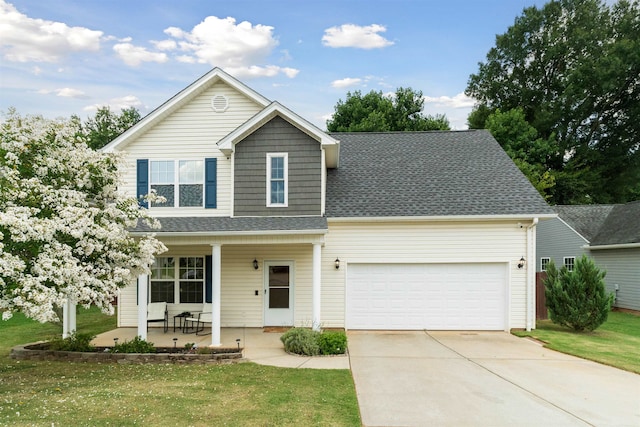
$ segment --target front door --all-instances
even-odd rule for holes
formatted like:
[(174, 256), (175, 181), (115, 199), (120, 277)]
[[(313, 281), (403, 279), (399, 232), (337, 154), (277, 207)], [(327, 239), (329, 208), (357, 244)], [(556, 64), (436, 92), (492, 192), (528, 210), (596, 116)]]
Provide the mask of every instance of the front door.
[(264, 326), (293, 326), (293, 279), (294, 275), (293, 266), (293, 262), (265, 262), (265, 275), (264, 279), (265, 287), (265, 303)]

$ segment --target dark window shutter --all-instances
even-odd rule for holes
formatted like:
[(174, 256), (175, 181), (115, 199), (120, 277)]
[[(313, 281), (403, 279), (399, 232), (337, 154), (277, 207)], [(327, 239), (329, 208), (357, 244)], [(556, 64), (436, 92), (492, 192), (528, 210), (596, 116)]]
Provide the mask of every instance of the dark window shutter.
[(148, 209), (148, 203), (141, 198), (149, 193), (149, 161), (146, 159), (137, 159), (137, 184), (136, 197), (140, 206)]
[(212, 278), (213, 274), (212, 269), (212, 256), (208, 254), (205, 258), (205, 303), (212, 303)]
[(205, 158), (205, 208), (217, 208), (217, 158)]

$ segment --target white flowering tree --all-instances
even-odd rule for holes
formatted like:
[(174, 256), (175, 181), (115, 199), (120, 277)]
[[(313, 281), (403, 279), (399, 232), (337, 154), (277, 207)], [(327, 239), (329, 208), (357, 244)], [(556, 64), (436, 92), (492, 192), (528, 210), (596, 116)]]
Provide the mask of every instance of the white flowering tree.
[(40, 322), (60, 320), (55, 312), (69, 299), (86, 307), (93, 304), (106, 313), (113, 313), (112, 303), (119, 289), (132, 281), (140, 274), (148, 274), (155, 255), (167, 249), (152, 235), (136, 239), (130, 236), (127, 230), (142, 220), (155, 227), (154, 221), (133, 197), (127, 197), (119, 191), (121, 156), (101, 153), (88, 148), (78, 130), (78, 124), (70, 120), (50, 120), (37, 116), (21, 116), (11, 109), (1, 121), (0, 158), (0, 310), (4, 321), (18, 311)]

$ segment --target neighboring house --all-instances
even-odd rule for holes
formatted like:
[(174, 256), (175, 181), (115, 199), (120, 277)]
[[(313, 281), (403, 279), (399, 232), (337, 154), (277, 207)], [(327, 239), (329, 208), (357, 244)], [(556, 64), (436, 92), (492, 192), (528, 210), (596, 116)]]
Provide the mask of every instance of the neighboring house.
[[(380, 133), (326, 133), (277, 102), (271, 102), (216, 67), (182, 91), (107, 146), (104, 151), (125, 151), (130, 167), (126, 172), (127, 192), (141, 195), (153, 190), (167, 198), (167, 203), (148, 206), (163, 226), (156, 234), (170, 250), (156, 259), (151, 277), (141, 276), (136, 283), (123, 289), (119, 299), (118, 326), (138, 326), (141, 336), (146, 337), (146, 306), (139, 301), (167, 301), (171, 316), (203, 306), (213, 312), (212, 345), (220, 345), (220, 327), (306, 326), (357, 329), (396, 329), (503, 330), (535, 327), (535, 229), (538, 219), (556, 216), (487, 131)], [(140, 226), (134, 232), (139, 234), (150, 231)]]
[(607, 290), (616, 294), (615, 307), (640, 311), (640, 200), (624, 204), (612, 205), (565, 205), (552, 207), (559, 216), (554, 219), (541, 222), (537, 229), (537, 272), (544, 271), (550, 259), (559, 267), (564, 265), (572, 269), (576, 259), (585, 254), (593, 258), (596, 264), (607, 272), (605, 279)]

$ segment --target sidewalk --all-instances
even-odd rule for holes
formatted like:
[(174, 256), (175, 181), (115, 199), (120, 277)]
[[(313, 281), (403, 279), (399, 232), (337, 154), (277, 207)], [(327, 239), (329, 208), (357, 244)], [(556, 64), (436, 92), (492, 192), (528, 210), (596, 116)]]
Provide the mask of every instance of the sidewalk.
[[(282, 333), (274, 332), (266, 332), (261, 328), (221, 328), (221, 335), (222, 348), (237, 348), (239, 339), (239, 346), (244, 348), (243, 357), (252, 362), (263, 365), (292, 368), (329, 369), (351, 369), (348, 355), (310, 357), (287, 354), (280, 340)], [(180, 330), (174, 332), (171, 326), (166, 334), (162, 328), (149, 328), (147, 340), (159, 347), (173, 347), (182, 348), (188, 343), (194, 343), (199, 347), (205, 347), (211, 345), (211, 335), (197, 336), (193, 334), (183, 334)], [(92, 341), (95, 346), (113, 346), (114, 338), (118, 338), (118, 342), (131, 341), (137, 334), (137, 328), (118, 328), (99, 335)]]

